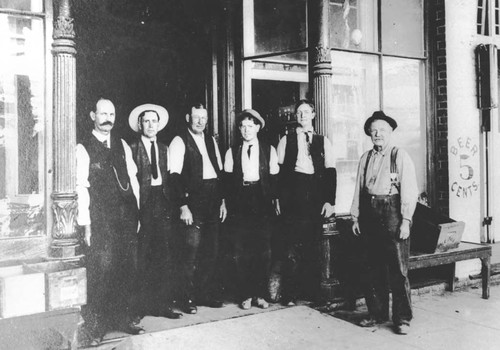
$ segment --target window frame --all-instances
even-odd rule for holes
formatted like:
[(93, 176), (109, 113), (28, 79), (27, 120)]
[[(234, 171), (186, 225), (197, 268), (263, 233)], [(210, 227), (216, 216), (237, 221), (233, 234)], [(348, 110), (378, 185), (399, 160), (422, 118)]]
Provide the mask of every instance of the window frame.
[[(433, 91), (434, 81), (434, 54), (433, 50), (434, 44), (433, 39), (429, 37), (429, 19), (432, 14), (430, 0), (422, 0), (422, 23), (423, 49), (421, 55), (415, 55), (384, 53), (382, 42), (382, 0), (377, 0), (374, 23), (376, 23), (378, 35), (376, 47), (374, 51), (350, 48), (330, 48), (330, 52), (337, 51), (366, 55), (377, 56), (379, 70), (378, 74), (379, 86), (379, 108), (384, 109), (384, 84), (383, 80), (384, 58), (393, 58), (417, 60), (422, 63), (421, 75), (424, 79), (420, 86), (420, 95), (422, 99), (420, 109), (422, 138), (427, 151), (427, 155), (424, 160), (425, 170), (422, 187), (422, 192), (426, 192), (431, 206), (437, 204), (438, 188), (433, 182), (437, 173), (433, 159), (433, 155), (436, 148), (435, 131), (436, 98)], [(253, 25), (254, 14), (253, 7), (253, 0), (243, 0), (243, 34), (241, 59), (242, 63), (242, 108), (252, 108), (252, 87), (251, 83), (253, 78), (251, 64), (253, 60), (264, 59), (290, 53), (309, 52), (309, 42), (306, 42), (306, 47), (302, 49), (279, 52), (268, 53), (260, 55), (246, 55), (248, 43), (254, 44), (254, 30), (246, 30)], [(308, 15), (306, 11), (306, 28), (308, 28)], [(308, 66), (309, 60), (305, 64)]]
[[(43, 199), (44, 218), (43, 221), (44, 231), (42, 235), (17, 237), (7, 236), (0, 236), (0, 261), (36, 258), (48, 255), (48, 246), (51, 235), (51, 229), (53, 221), (53, 215), (51, 205), (51, 196), (53, 188), (53, 145), (52, 141), (53, 135), (53, 58), (52, 54), (53, 30), (53, 7), (52, 0), (42, 0), (42, 12), (17, 10), (4, 8), (0, 8), (0, 14), (10, 16), (33, 18), (42, 20), (43, 42), (43, 92), (42, 96), (44, 104), (43, 112), (45, 116), (41, 122), (43, 126), (43, 139), (40, 144), (42, 148), (39, 153), (39, 174), (42, 175), (40, 186), (40, 194)], [(20, 193), (20, 197), (25, 196)], [(18, 191), (17, 185), (15, 191)]]

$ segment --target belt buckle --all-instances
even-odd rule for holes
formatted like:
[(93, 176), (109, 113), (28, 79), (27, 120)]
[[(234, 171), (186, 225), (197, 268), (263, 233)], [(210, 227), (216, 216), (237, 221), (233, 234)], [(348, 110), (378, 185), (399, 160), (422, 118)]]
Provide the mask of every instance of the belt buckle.
[(251, 182), (249, 181), (243, 181), (243, 186), (246, 187), (251, 185)]

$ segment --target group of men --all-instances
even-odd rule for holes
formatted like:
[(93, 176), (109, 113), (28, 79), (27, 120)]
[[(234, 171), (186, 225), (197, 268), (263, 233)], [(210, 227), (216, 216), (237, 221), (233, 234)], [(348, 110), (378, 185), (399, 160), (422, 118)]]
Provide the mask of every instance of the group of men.
[[(238, 303), (243, 310), (254, 306), (268, 308), (267, 285), (271, 259), (272, 217), (281, 215), (285, 234), (283, 263), (282, 303), (287, 306), (296, 304), (303, 283), (298, 272), (300, 266), (317, 260), (317, 249), (323, 221), (335, 214), (336, 173), (332, 146), (327, 138), (314, 132), (315, 109), (311, 101), (301, 100), (296, 105), (297, 130), (282, 137), (276, 149), (258, 136), (266, 121), (252, 108), (239, 113), (237, 123), (241, 136), (222, 158), (216, 140), (206, 132), (208, 113), (202, 104), (190, 105), (186, 118), (187, 126), (166, 146), (156, 136), (168, 123), (169, 116), (166, 108), (151, 104), (139, 105), (129, 115), (129, 126), (140, 135), (131, 145), (114, 134), (115, 108), (110, 100), (100, 98), (90, 115), (95, 127), (77, 146), (77, 163), (78, 223), (83, 229), (87, 252), (88, 303), (83, 311), (86, 327), (94, 341), (99, 342), (108, 330), (118, 330), (132, 334), (144, 333), (137, 320), (146, 314), (176, 319), (183, 314), (174, 310), (174, 298), (181, 313), (196, 314), (197, 306), (222, 307), (223, 303), (214, 279), (218, 259), (219, 235), (222, 222), (233, 239)], [(392, 292), (398, 293), (393, 305), (393, 320), (397, 326), (408, 326), (411, 318), (407, 273), (404, 263), (409, 227), (415, 204), (408, 188), (417, 184), (405, 178), (415, 176), (412, 162), (403, 150), (391, 151), (390, 134), (397, 124), (382, 112), (377, 112), (365, 123), (365, 131), (374, 143), (374, 149), (363, 156), (360, 163), (356, 193), (352, 208), (354, 233), (366, 238), (369, 264), (369, 275), (381, 280), (385, 265), (389, 267)], [(371, 317), (362, 325), (369, 326), (387, 319), (388, 296), (378, 296), (389, 291), (375, 286), (376, 278), (368, 278), (366, 294)], [(319, 266), (309, 269), (310, 280), (319, 285)], [(392, 236), (380, 237), (382, 231), (390, 231)], [(391, 162), (388, 158), (395, 158), (396, 170)], [(399, 266), (397, 278), (394, 265)]]

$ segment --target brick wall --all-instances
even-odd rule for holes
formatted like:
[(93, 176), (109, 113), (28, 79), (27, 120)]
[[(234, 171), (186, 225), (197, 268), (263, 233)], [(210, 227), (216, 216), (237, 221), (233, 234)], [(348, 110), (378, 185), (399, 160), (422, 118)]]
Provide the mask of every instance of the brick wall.
[(436, 180), (435, 191), (436, 208), (443, 214), (448, 215), (449, 211), (449, 186), (448, 163), (448, 134), (447, 79), (446, 41), (445, 5), (444, 0), (431, 1), (429, 11), (429, 29), (431, 56), (431, 60), (430, 64), (434, 65), (434, 77), (429, 78), (434, 81), (435, 115), (436, 119), (433, 124), (435, 128), (434, 137), (435, 139), (433, 143), (435, 147), (434, 152)]

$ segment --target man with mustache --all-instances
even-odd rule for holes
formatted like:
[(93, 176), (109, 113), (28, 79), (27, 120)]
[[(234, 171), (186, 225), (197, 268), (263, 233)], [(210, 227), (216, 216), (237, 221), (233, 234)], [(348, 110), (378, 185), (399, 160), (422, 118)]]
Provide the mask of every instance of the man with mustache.
[(183, 274), (183, 296), (181, 302), (182, 310), (186, 313), (194, 315), (197, 311), (197, 305), (219, 308), (223, 306), (214, 285), (214, 278), (219, 246), (219, 224), (225, 220), (227, 213), (220, 182), (222, 163), (217, 143), (213, 137), (205, 133), (208, 120), (208, 113), (202, 104), (194, 104), (186, 116), (187, 128), (172, 140), (170, 147), (170, 165), (174, 204), (179, 211), (180, 227), (178, 234), (183, 246), (180, 256)]
[(138, 169), (137, 177), (140, 185), (140, 218), (141, 226), (139, 238), (139, 270), (141, 277), (141, 291), (140, 296), (142, 313), (174, 319), (180, 318), (182, 314), (172, 311), (173, 288), (176, 282), (173, 276), (173, 254), (172, 239), (173, 235), (172, 218), (173, 210), (170, 189), (168, 167), (168, 146), (158, 140), (157, 135), (167, 124), (169, 116), (167, 110), (159, 105), (151, 104), (145, 104), (134, 108), (129, 117), (129, 124), (132, 130), (141, 134), (140, 138), (131, 144), (132, 154)]
[(87, 246), (86, 260), (88, 301), (82, 312), (88, 332), (94, 343), (99, 343), (107, 331), (116, 330), (131, 334), (138, 334), (145, 331), (133, 324), (134, 312), (131, 293), (135, 287), (136, 268), (139, 186), (136, 178), (137, 168), (132, 158), (131, 150), (126, 142), (111, 132), (115, 121), (115, 107), (110, 100), (101, 98), (96, 104), (96, 110), (89, 113), (95, 128), (77, 145), (76, 152), (77, 168), (78, 224), (84, 228), (84, 241)]
[(371, 327), (387, 321), (389, 317), (389, 285), (392, 292), (392, 320), (397, 334), (405, 334), (409, 332), (410, 322), (412, 318), (411, 293), (408, 277), (409, 239), (411, 222), (418, 198), (418, 189), (414, 165), (408, 153), (394, 146), (391, 141), (393, 130), (397, 128), (397, 122), (382, 111), (376, 111), (366, 121), (364, 125), (365, 134), (370, 137), (373, 143), (373, 148), (362, 155), (359, 163), (355, 191), (351, 211), (353, 223), (352, 229), (354, 234), (362, 239), (367, 257), (367, 269), (362, 277), (365, 297), (370, 317), (361, 321), (359, 325), (365, 327)]
[[(290, 133), (282, 138), (277, 146), (278, 160), (280, 167), (280, 203), (286, 226), (286, 258), (284, 262), (282, 302), (285, 305), (294, 305), (301, 291), (306, 286), (310, 286), (308, 291), (313, 298), (317, 298), (320, 284), (319, 248), (323, 221), (333, 215), (335, 211), (336, 189), (336, 176), (335, 161), (331, 144), (327, 138), (314, 132), (313, 123), (316, 114), (313, 103), (307, 100), (299, 100), (295, 106), (296, 115), (298, 126), (295, 132)], [(308, 275), (308, 280), (298, 277)], [(303, 270), (299, 275), (299, 268)]]

